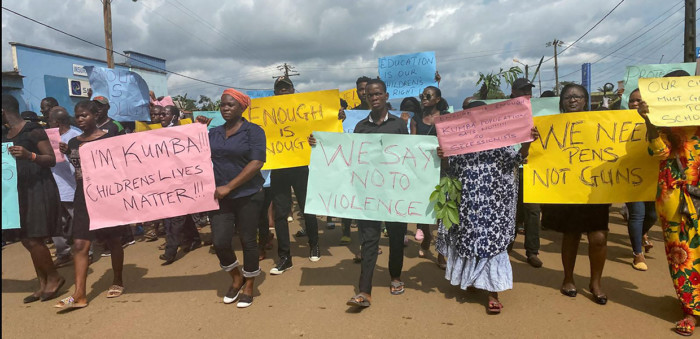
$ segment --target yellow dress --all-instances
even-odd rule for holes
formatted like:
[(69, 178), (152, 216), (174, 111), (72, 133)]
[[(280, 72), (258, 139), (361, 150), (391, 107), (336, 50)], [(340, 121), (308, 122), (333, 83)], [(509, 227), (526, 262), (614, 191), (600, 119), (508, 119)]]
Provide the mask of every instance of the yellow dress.
[[(650, 141), (650, 152), (661, 159), (656, 202), (656, 206), (664, 237), (665, 247), (670, 272), (678, 297), (681, 302), (684, 313), (689, 314), (700, 315), (700, 234), (698, 234), (698, 216), (691, 203), (689, 205), (691, 216), (690, 220), (681, 214), (680, 203), (681, 194), (685, 195), (686, 201), (690, 202), (685, 183), (698, 187), (698, 169), (700, 165), (700, 127), (683, 127), (669, 129), (659, 137)], [(685, 169), (686, 181), (682, 180), (680, 170), (676, 164), (676, 155), (680, 158), (682, 164)], [(669, 139), (678, 138), (678, 144), (682, 146), (680, 150), (671, 150)]]

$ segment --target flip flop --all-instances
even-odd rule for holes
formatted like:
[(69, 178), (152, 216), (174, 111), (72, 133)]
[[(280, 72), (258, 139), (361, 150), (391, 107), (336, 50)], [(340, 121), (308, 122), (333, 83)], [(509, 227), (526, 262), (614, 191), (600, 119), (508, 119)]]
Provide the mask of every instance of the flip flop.
[(71, 296), (61, 300), (53, 307), (62, 309), (77, 308), (83, 308), (88, 306), (88, 303), (80, 304), (76, 303), (73, 297)]
[(501, 310), (503, 307), (503, 305), (498, 301), (489, 301), (488, 306), (488, 310), (490, 314), (500, 314)]
[(405, 292), (404, 283), (405, 282), (399, 281), (391, 281), (390, 292), (393, 295), (399, 295), (404, 293)]
[(123, 294), (124, 288), (125, 287), (117, 285), (114, 285), (110, 286), (107, 292), (107, 298), (115, 298), (120, 296)]
[(371, 304), (369, 300), (363, 295), (362, 294), (358, 294), (350, 299), (345, 305), (365, 308), (370, 306)]
[(694, 333), (695, 325), (691, 324), (689, 320), (685, 318), (676, 323), (674, 331), (678, 334), (684, 336), (690, 336)]

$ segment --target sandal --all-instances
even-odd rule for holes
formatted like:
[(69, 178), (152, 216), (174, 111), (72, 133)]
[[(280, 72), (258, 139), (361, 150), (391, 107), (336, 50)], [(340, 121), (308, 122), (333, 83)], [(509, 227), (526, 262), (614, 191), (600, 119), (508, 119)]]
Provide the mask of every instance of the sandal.
[(500, 313), (503, 306), (499, 301), (489, 301), (488, 306), (488, 310), (490, 314), (498, 314)]
[(73, 297), (71, 296), (61, 300), (53, 307), (62, 309), (77, 308), (83, 308), (89, 305), (87, 304), (89, 303), (80, 304), (76, 303)]
[(645, 253), (649, 253), (650, 251), (654, 246), (652, 242), (648, 240), (645, 240), (643, 245)]
[(688, 318), (684, 318), (676, 323), (675, 325), (675, 329), (674, 329), (677, 334), (684, 336), (690, 336), (693, 334), (695, 327), (696, 326), (692, 324)]
[(117, 285), (113, 285), (111, 286), (110, 286), (107, 292), (107, 298), (114, 298), (118, 297), (122, 295), (124, 291), (124, 287), (122, 286)]
[(166, 246), (167, 246), (167, 242), (166, 242), (162, 244), (157, 248), (160, 250), (165, 250)]
[(365, 308), (370, 306), (371, 304), (369, 298), (362, 294), (358, 294), (346, 302), (346, 305)]
[(391, 281), (390, 292), (393, 295), (399, 295), (404, 293), (405, 291), (404, 286), (404, 282), (400, 281)]

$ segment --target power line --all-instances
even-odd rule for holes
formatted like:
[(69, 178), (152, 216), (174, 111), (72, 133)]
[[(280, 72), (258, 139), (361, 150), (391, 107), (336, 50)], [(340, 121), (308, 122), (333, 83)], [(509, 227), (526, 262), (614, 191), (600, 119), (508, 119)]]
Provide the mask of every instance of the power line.
[[(561, 51), (556, 54), (556, 56), (560, 55), (574, 45), (583, 38), (594, 29), (614, 11), (626, 0), (622, 0), (613, 8), (586, 32), (572, 43), (565, 48)], [(553, 59), (554, 59), (555, 56), (553, 56), (542, 62), (543, 64)]]
[[(656, 24), (637, 36), (633, 39), (627, 42), (613, 51), (593, 62), (590, 64), (595, 64), (605, 59), (611, 55), (617, 52), (643, 36), (673, 16), (677, 12), (683, 7), (680, 7), (679, 9), (669, 15), (661, 21)], [(578, 69), (561, 77), (562, 78), (572, 75), (581, 71), (582, 70)], [(679, 4), (675, 4), (668, 10), (663, 13), (658, 17), (660, 17), (667, 13)], [(552, 81), (555, 79), (545, 80), (548, 81)], [(627, 37), (631, 37), (633, 34)], [(656, 20), (655, 18), (652, 22)], [(627, 39), (626, 37), (623, 41)]]
[[(183, 77), (188, 79), (221, 87), (230, 87), (238, 89), (247, 90), (267, 90), (265, 89), (252, 89), (228, 85), (224, 85), (215, 83), (208, 81), (199, 79), (192, 77), (176, 72), (167, 70), (154, 65), (152, 65), (143, 61), (134, 59), (126, 55), (116, 51), (112, 50), (113, 53), (117, 54), (126, 58), (134, 60), (158, 70), (168, 73)], [(71, 37), (86, 43), (103, 49), (108, 50), (106, 47), (99, 45), (49, 25), (34, 19), (26, 16), (2, 6), (1, 8), (11, 13), (48, 28), (55, 31)]]

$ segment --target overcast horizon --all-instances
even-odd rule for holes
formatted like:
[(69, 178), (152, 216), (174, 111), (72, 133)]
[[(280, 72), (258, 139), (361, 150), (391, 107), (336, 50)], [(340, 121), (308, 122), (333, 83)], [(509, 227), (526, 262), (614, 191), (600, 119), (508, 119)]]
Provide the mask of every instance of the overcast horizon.
[[(590, 0), (585, 2), (572, 0), (548, 1), (390, 1), (376, 2), (364, 1), (344, 2), (240, 1), (140, 0), (136, 2), (122, 0), (111, 3), (114, 51), (130, 50), (165, 59), (168, 70), (211, 82), (239, 88), (271, 89), (274, 76), (283, 74), (276, 68), (287, 61), (300, 75), (293, 78), (296, 88), (303, 92), (337, 88), (344, 90), (354, 87), (356, 78), (363, 75), (377, 77), (377, 59), (384, 56), (430, 51), (436, 52), (437, 67), (442, 77), (440, 88), (451, 106), (460, 107), (462, 99), (475, 93), (479, 72), (487, 73), (522, 65), (514, 62), (513, 58), (530, 65), (531, 76), (541, 57), (548, 59), (553, 55), (553, 49), (544, 45), (556, 38), (565, 43), (560, 49), (566, 48), (605, 16), (619, 1)], [(586, 36), (558, 57), (560, 81), (581, 81), (581, 63), (592, 62), (592, 87), (594, 91), (608, 82), (615, 84), (622, 79), (626, 65), (682, 62), (684, 1), (627, 0)], [(104, 45), (102, 3), (97, 0), (71, 0), (63, 1), (12, 0), (3, 2), (4, 7), (97, 44)], [(2, 15), (2, 71), (13, 70), (9, 42), (16, 42), (105, 60), (105, 50), (59, 33), (3, 10)], [(168, 79), (169, 95), (185, 94), (196, 99), (200, 94), (216, 98), (224, 89), (171, 74)], [(554, 61), (550, 60), (541, 66), (542, 91), (554, 88)], [(539, 96), (539, 82), (535, 80), (534, 96)], [(511, 90), (504, 84), (501, 89), (507, 94)], [(124, 57), (115, 56), (116, 62), (124, 62)], [(617, 51), (622, 46), (636, 38), (634, 42)]]

